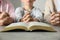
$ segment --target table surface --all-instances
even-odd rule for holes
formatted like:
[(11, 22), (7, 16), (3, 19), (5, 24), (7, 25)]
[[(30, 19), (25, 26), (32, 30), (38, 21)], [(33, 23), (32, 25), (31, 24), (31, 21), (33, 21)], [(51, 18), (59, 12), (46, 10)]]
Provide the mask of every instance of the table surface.
[(56, 32), (1, 32), (0, 35), (0, 40), (60, 40), (60, 27), (53, 27), (58, 31)]

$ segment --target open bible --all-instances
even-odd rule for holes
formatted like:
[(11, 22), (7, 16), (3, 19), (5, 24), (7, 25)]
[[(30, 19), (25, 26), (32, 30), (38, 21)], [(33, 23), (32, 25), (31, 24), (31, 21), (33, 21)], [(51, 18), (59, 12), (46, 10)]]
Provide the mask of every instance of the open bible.
[(53, 31), (57, 31), (55, 30), (54, 29), (51, 25), (45, 23), (39, 22), (31, 22), (27, 23), (21, 22), (16, 22), (18, 23), (13, 23), (3, 28), (5, 29), (1, 30), (0, 31), (7, 31), (16, 29), (20, 29), (28, 31), (38, 30), (42, 30)]

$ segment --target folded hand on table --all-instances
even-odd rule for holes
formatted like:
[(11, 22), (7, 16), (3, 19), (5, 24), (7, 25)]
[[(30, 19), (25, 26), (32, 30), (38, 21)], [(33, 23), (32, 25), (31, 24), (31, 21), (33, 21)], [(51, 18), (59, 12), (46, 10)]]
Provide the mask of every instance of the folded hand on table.
[(4, 12), (0, 12), (0, 26), (7, 25), (13, 22), (13, 19), (10, 17), (8, 13)]
[(58, 12), (59, 13), (52, 12), (52, 14), (50, 16), (50, 23), (53, 25), (60, 26), (60, 13)]

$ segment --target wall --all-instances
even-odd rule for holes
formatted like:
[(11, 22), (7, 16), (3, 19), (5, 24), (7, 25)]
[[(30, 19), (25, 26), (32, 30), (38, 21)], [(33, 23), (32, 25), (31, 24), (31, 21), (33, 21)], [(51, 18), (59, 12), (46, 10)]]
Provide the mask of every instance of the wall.
[[(44, 10), (45, 2), (47, 0), (36, 0), (35, 4), (33, 5), (36, 7), (38, 7), (42, 10)], [(10, 0), (14, 5), (15, 8), (21, 6), (21, 4), (20, 0)]]

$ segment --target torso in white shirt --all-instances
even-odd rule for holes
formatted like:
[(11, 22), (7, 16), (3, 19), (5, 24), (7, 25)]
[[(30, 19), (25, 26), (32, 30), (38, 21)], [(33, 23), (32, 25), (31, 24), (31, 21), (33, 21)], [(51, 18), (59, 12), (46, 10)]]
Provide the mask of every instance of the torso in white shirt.
[(55, 5), (58, 12), (60, 11), (60, 0), (53, 0), (55, 1)]

